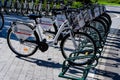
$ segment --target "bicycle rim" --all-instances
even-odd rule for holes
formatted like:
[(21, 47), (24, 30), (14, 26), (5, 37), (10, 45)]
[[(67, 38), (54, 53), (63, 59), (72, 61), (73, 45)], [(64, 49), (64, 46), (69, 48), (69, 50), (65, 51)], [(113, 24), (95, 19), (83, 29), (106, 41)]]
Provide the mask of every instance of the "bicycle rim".
[[(36, 52), (38, 47), (36, 47), (38, 46), (34, 43), (31, 42), (36, 42), (36, 38), (35, 35), (31, 35), (30, 37), (25, 40), (27, 41), (22, 41), (22, 43), (20, 39), (18, 39), (18, 38), (14, 32), (13, 32), (11, 28), (10, 28), (8, 32), (7, 40), (9, 48), (16, 54), (19, 56), (26, 57), (32, 55)], [(29, 42), (28, 43), (28, 41), (29, 41)]]
[(70, 63), (77, 65), (83, 65), (88, 63), (88, 60), (92, 59), (95, 55), (96, 53), (96, 46), (92, 38), (88, 35), (84, 33), (78, 32), (80, 33), (75, 33), (74, 36), (75, 44), (76, 42), (77, 46), (75, 48), (74, 43), (71, 39), (70, 35), (65, 36), (65, 37), (61, 43), (61, 48), (62, 54), (65, 59), (67, 58), (68, 59)]
[(95, 42), (97, 47), (100, 47), (101, 45), (101, 43), (102, 39), (100, 34), (98, 30), (95, 28), (91, 26), (85, 26), (85, 32), (90, 36), (91, 36), (94, 41)]
[(100, 33), (102, 40), (106, 35), (106, 31), (105, 24), (104, 26), (101, 22), (97, 21), (93, 21), (90, 25), (95, 27), (99, 32)]

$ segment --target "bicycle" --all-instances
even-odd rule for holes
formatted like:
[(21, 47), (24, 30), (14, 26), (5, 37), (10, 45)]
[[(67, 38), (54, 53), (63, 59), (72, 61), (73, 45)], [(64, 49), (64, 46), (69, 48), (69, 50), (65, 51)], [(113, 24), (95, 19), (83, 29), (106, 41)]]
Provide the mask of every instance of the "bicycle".
[(7, 4), (4, 4), (4, 11), (7, 13), (5, 14), (9, 14), (11, 12), (12, 0), (6, 0), (5, 3)]
[[(111, 23), (109, 22), (110, 20), (105, 16), (102, 14), (106, 14), (104, 10), (103, 11), (103, 7), (105, 6), (101, 6), (97, 5), (96, 7), (96, 4), (88, 4), (84, 6), (83, 5), (84, 12), (85, 13), (83, 13), (86, 19), (85, 22), (86, 20), (86, 26), (91, 26), (97, 30), (95, 30), (98, 34), (100, 39), (99, 39), (102, 44), (101, 47), (104, 45), (106, 39), (109, 29)], [(93, 13), (92, 14), (92, 15), (89, 14)], [(100, 9), (101, 7), (102, 9)]]
[(22, 3), (22, 13), (25, 17), (28, 13), (29, 3), (28, 5), (27, 0), (23, 0), (25, 1)]
[[(81, 46), (78, 46), (78, 50), (71, 52), (71, 53), (68, 58), (65, 59), (63, 63), (62, 70), (62, 71), (59, 75), (59, 77), (61, 77), (74, 80), (86, 80), (88, 74), (90, 69), (96, 67), (98, 63), (98, 61), (100, 57), (104, 44), (103, 43), (102, 47), (95, 46), (98, 48), (96, 48), (97, 50), (95, 55), (93, 54), (88, 55), (90, 51), (93, 51), (88, 49), (87, 48), (88, 52), (87, 51), (83, 52), (85, 51), (80, 51), (83, 49), (81, 49), (85, 42), (84, 43), (84, 39), (82, 43), (83, 44), (78, 44)], [(93, 30), (97, 32), (94, 34), (98, 34), (98, 37), (99, 35), (100, 41), (101, 42), (105, 42), (107, 36), (109, 32), (109, 30), (111, 23), (111, 19), (109, 15), (107, 14), (105, 13), (107, 12), (102, 11), (102, 12), (100, 15), (99, 9), (100, 7), (92, 5), (92, 7), (94, 7), (93, 11), (95, 11), (93, 17), (93, 19), (92, 17), (90, 21), (89, 16), (86, 17), (87, 20), (85, 20), (86, 22), (86, 26), (83, 27), (86, 28), (82, 30), (83, 31), (86, 33), (87, 33), (93, 38), (95, 45), (96, 43), (96, 41), (99, 40), (99, 39), (94, 39), (97, 37), (94, 37)], [(79, 67), (82, 65), (86, 65), (84, 66), (82, 66), (83, 76), (82, 74), (81, 78), (77, 76), (76, 77), (74, 73), (73, 73), (74, 75), (71, 75), (71, 69), (70, 67), (75, 68), (74, 66), (76, 66), (78, 67), (76, 68), (81, 70), (81, 68), (77, 68)], [(68, 39), (64, 39), (68, 36), (65, 36), (63, 40), (67, 41), (70, 39), (66, 40)], [(87, 59), (87, 63), (85, 63), (85, 61), (83, 60)], [(86, 1), (87, 4), (88, 0), (84, 0), (82, 1)], [(83, 54), (81, 53), (86, 54), (86, 56), (84, 55), (80, 55)], [(80, 30), (77, 31), (81, 31), (81, 28)], [(88, 26), (87, 28), (85, 27)], [(70, 72), (70, 75), (67, 74), (69, 74)], [(67, 47), (69, 47), (68, 45)], [(81, 50), (79, 50), (80, 48)], [(99, 8), (96, 8), (97, 7)], [(88, 59), (89, 58), (91, 59)], [(83, 69), (84, 68), (86, 69)]]
[[(62, 32), (62, 31), (66, 31), (66, 35), (63, 40), (60, 44), (60, 49), (61, 47), (62, 52), (65, 52), (66, 48), (64, 45), (66, 42), (66, 40), (70, 41), (72, 43), (68, 43), (72, 46), (70, 47), (66, 46), (68, 47), (67, 51), (71, 53), (71, 51), (80, 50), (78, 46), (80, 43), (81, 45), (84, 40), (84, 46), (80, 45), (82, 46), (81, 50), (86, 51), (82, 49), (88, 48), (86, 49), (88, 49), (90, 45), (91, 49), (90, 53), (88, 50), (88, 55), (91, 54), (95, 55), (96, 51), (96, 45), (94, 43), (93, 39), (88, 35), (84, 33), (80, 32), (73, 32), (73, 31), (70, 25), (69, 26), (69, 21), (67, 20), (66, 19), (60, 27), (56, 35), (53, 34), (54, 36), (52, 40), (48, 41), (43, 37), (42, 33), (44, 33), (44, 29), (43, 31), (42, 28), (39, 25), (38, 27), (39, 21), (37, 21), (37, 18), (40, 18), (40, 21), (45, 20), (42, 22), (46, 22), (48, 23), (43, 23), (41, 24), (47, 24), (47, 26), (43, 25), (45, 26), (44, 27), (46, 29), (45, 27), (47, 27), (47, 33), (50, 34), (51, 34), (50, 31), (51, 33), (50, 29), (50, 25), (52, 28), (53, 23), (51, 19), (49, 18), (48, 20), (43, 18), (40, 17), (42, 16), (29, 15), (31, 16), (27, 16), (31, 19), (35, 21), (35, 24), (34, 25), (30, 25), (30, 24), (17, 21), (12, 23), (11, 26), (12, 26), (8, 31), (7, 42), (9, 47), (16, 55), (25, 57), (33, 55), (37, 50), (39, 48), (42, 52), (47, 51), (49, 46), (51, 46), (55, 44), (57, 44), (58, 40), (59, 37)], [(65, 54), (64, 58), (68, 58), (70, 54), (69, 53), (67, 54), (62, 53), (64, 56)], [(17, 47), (14, 47), (14, 43), (17, 42), (18, 48), (17, 50)], [(84, 64), (87, 63), (88, 59), (84, 61)], [(21, 25), (22, 26), (17, 26), (17, 25)], [(81, 55), (83, 55), (82, 52)], [(18, 49), (20, 48), (20, 50)], [(92, 58), (91, 56), (90, 58)], [(20, 47), (19, 46), (20, 44)]]
[(0, 30), (2, 30), (4, 26), (4, 17), (2, 13), (0, 13)]
[(0, 3), (0, 12), (4, 11), (2, 10), (3, 8), (3, 4), (1, 0)]
[[(90, 21), (89, 18), (89, 16), (85, 17), (89, 20), (85, 20), (87, 24), (83, 27), (86, 28), (82, 30), (80, 29), (78, 30), (84, 32), (86, 35), (86, 33), (90, 35), (91, 38), (92, 36), (94, 44), (96, 44), (96, 45), (96, 48), (97, 46), (96, 51), (101, 51), (101, 49), (102, 49), (104, 45), (101, 43), (104, 37), (107, 37), (104, 35), (107, 35), (106, 30), (105, 32), (106, 27), (105, 23), (107, 23), (101, 20), (103, 19), (98, 17), (99, 15), (101, 18), (100, 14), (101, 13), (97, 14), (96, 13), (95, 11), (94, 14), (93, 19), (92, 17)], [(67, 49), (65, 53), (65, 50), (61, 48), (62, 53), (65, 58), (67, 59), (68, 58), (70, 63), (77, 65), (82, 65), (87, 64), (83, 62), (86, 62), (82, 60), (82, 56), (83, 58), (84, 56), (78, 54), (82, 53), (86, 54), (83, 52), (79, 52), (79, 50), (72, 53), (71, 52), (72, 50), (67, 52)], [(62, 42), (64, 45), (60, 45), (63, 46), (65, 46), (65, 42), (66, 40), (66, 45), (67, 45), (66, 48), (69, 48), (70, 47), (67, 43), (67, 38), (69, 43), (70, 43), (69, 40), (70, 42), (69, 35), (68, 35), (64, 37), (62, 41)], [(93, 61), (98, 59), (95, 58), (101, 55), (100, 54), (98, 55), (93, 55), (94, 57), (90, 59), (93, 59)], [(77, 15), (75, 13), (72, 14)], [(76, 59), (74, 58), (78, 58), (78, 60)], [(97, 9), (98, 12), (97, 13), (100, 11), (98, 10)], [(70, 10), (71, 12), (73, 11), (71, 10)], [(69, 55), (66, 54), (70, 53), (69, 54)], [(86, 13), (89, 14), (91, 13)], [(74, 23), (73, 20), (72, 22)], [(96, 25), (91, 25), (94, 24)], [(99, 42), (99, 45), (97, 45), (98, 44)], [(92, 50), (87, 50), (90, 51)], [(101, 32), (102, 30), (102, 34)], [(81, 48), (80, 46), (79, 48)], [(87, 52), (86, 50), (85, 52)], [(71, 55), (73, 56), (70, 56)]]

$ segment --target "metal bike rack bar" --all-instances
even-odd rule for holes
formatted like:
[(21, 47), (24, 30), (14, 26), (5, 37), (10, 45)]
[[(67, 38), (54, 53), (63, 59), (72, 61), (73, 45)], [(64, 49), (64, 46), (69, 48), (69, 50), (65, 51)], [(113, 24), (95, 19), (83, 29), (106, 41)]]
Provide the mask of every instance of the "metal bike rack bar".
[[(94, 67), (93, 66), (92, 63), (88, 64), (85, 65), (87, 66), (85, 66), (82, 74), (84, 74), (80, 77), (75, 77), (67, 75), (66, 74), (70, 67), (75, 66), (77, 65), (73, 65), (69, 64), (69, 60), (81, 59), (86, 58), (92, 57), (94, 55), (90, 55), (88, 56), (83, 56), (71, 57), (67, 59), (63, 62), (62, 71), (59, 75), (59, 77), (70, 79), (75, 80), (85, 80), (86, 79), (90, 69)], [(68, 63), (67, 64), (67, 62), (68, 62)], [(80, 66), (79, 65), (79, 67), (80, 67)]]

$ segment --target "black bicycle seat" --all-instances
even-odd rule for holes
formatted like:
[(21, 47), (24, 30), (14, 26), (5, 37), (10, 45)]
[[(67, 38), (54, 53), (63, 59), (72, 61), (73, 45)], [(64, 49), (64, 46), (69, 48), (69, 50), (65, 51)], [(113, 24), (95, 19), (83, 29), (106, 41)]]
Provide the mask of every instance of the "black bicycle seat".
[(43, 16), (41, 15), (29, 14), (31, 15), (28, 15), (29, 18), (35, 20), (37, 19), (35, 18), (41, 18)]

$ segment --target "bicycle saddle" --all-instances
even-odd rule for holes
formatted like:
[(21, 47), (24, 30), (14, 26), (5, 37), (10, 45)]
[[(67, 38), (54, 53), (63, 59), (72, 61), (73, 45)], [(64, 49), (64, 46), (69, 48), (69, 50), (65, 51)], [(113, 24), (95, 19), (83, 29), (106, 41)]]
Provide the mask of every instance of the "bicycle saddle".
[(28, 15), (29, 18), (35, 20), (37, 19), (35, 18), (41, 18), (43, 16), (41, 15), (29, 14), (31, 15)]

